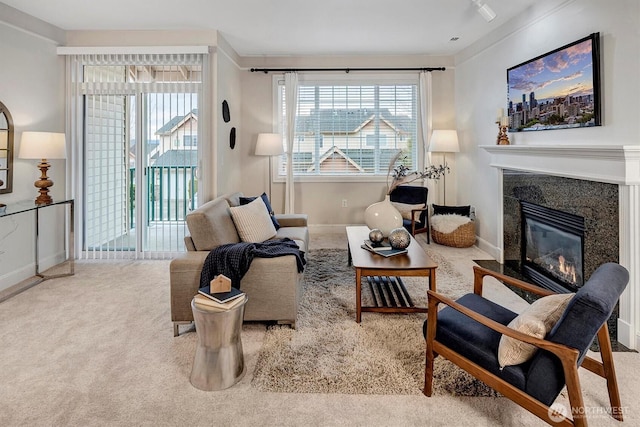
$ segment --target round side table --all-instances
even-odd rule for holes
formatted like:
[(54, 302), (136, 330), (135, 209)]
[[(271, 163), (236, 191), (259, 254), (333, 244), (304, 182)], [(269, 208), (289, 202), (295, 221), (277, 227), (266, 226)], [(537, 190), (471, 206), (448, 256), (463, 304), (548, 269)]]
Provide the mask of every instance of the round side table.
[(191, 384), (198, 389), (206, 391), (221, 390), (231, 387), (241, 379), (245, 372), (241, 334), (245, 304), (248, 298), (245, 294), (244, 301), (229, 310), (218, 311), (197, 305), (193, 299), (191, 304), (198, 340), (190, 378)]

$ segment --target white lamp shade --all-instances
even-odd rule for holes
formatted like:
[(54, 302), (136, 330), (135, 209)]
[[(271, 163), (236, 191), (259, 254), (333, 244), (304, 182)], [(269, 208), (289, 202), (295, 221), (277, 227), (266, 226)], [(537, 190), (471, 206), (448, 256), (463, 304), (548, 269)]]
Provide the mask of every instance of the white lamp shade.
[(280, 134), (270, 133), (259, 133), (258, 136), (256, 146), (255, 155), (260, 156), (272, 156), (279, 155), (284, 153), (282, 141), (282, 137)]
[(22, 133), (19, 155), (19, 158), (26, 159), (66, 159), (66, 138), (64, 133), (42, 132), (36, 132), (26, 131)]
[(460, 152), (459, 147), (457, 134), (457, 130), (433, 130), (432, 135), (429, 147), (429, 152)]

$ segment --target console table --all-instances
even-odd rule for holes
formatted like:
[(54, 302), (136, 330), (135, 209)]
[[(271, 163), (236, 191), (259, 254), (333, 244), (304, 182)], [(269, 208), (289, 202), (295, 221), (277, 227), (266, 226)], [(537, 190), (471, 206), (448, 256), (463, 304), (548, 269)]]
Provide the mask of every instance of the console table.
[[(0, 221), (5, 217), (34, 211), (35, 215), (35, 276), (37, 279), (24, 285), (19, 286), (13, 291), (1, 298), (0, 302), (9, 298), (25, 290), (46, 280), (54, 278), (70, 276), (74, 274), (74, 199), (58, 201), (48, 204), (36, 205), (33, 200), (16, 202), (7, 205), (4, 213), (0, 213)], [(66, 205), (68, 208), (68, 227), (66, 223), (62, 225), (68, 231), (68, 240), (66, 245), (67, 251), (67, 259), (58, 265), (68, 264), (68, 272), (48, 275), (40, 272), (39, 243), (39, 237), (40, 233), (39, 228), (39, 218), (42, 210), (45, 215), (48, 208), (60, 205)]]

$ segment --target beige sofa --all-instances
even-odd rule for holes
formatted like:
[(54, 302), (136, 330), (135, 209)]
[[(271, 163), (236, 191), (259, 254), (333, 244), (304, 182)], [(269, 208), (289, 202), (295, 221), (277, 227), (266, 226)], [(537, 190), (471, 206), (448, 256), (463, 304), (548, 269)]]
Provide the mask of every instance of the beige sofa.
[[(185, 237), (186, 253), (172, 260), (170, 267), (171, 317), (174, 327), (174, 336), (179, 335), (179, 324), (189, 323), (194, 321), (190, 304), (199, 287), (202, 267), (209, 252), (216, 247), (224, 244), (241, 242), (229, 211), (229, 206), (238, 206), (243, 193), (234, 193), (214, 199), (188, 214), (186, 220), (190, 235)], [(280, 323), (295, 325), (302, 284), (302, 273), (298, 272), (296, 257), (291, 255), (271, 258), (254, 258), (248, 271), (241, 281), (240, 289), (246, 293), (248, 298), (244, 316), (244, 321), (276, 321)], [(276, 238), (289, 238), (295, 241), (302, 251), (307, 251), (309, 239), (306, 214), (277, 214), (276, 217), (281, 226), (277, 231)]]

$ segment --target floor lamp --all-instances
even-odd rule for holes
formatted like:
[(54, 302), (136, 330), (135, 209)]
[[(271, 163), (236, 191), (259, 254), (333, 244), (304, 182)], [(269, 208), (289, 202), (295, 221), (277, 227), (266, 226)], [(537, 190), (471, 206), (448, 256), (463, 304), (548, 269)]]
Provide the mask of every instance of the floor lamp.
[(260, 156), (269, 156), (269, 192), (268, 197), (271, 202), (272, 178), (272, 157), (283, 154), (284, 153), (282, 141), (282, 137), (280, 134), (270, 133), (260, 133), (258, 135), (255, 152), (255, 155)]
[[(459, 147), (457, 135), (457, 130), (433, 130), (429, 148), (429, 152), (437, 152), (444, 153), (444, 166), (447, 166), (446, 153), (452, 153), (459, 152)], [(446, 172), (443, 176), (443, 187), (444, 205), (446, 205)]]

